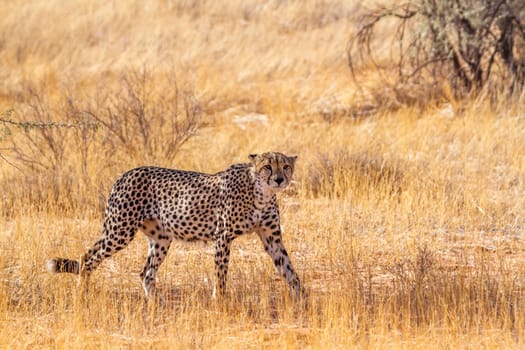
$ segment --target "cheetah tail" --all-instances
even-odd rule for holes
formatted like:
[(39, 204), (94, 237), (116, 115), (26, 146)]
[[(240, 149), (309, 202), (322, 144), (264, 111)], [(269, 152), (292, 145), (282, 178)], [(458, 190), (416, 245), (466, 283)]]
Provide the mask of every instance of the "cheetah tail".
[(80, 264), (78, 260), (74, 260), (63, 258), (56, 258), (48, 260), (46, 266), (48, 271), (55, 273), (67, 273), (80, 274)]

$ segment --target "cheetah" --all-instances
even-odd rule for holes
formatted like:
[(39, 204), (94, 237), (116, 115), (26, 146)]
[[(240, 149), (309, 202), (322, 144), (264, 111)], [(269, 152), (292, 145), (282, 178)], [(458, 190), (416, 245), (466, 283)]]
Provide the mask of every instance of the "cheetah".
[(279, 210), (275, 194), (290, 185), (297, 156), (289, 156), (276, 152), (249, 155), (249, 163), (235, 164), (223, 171), (213, 174), (146, 166), (129, 170), (118, 178), (111, 191), (105, 212), (102, 235), (86, 253), (77, 260), (62, 258), (51, 259), (47, 263), (48, 270), (54, 273), (71, 273), (86, 277), (105, 259), (124, 248), (133, 240), (138, 229), (146, 235), (148, 242), (148, 257), (140, 275), (146, 298), (150, 297), (155, 290), (156, 274), (167, 254), (173, 240), (214, 242), (216, 275), (212, 297), (216, 298), (217, 289), (222, 297), (225, 293), (231, 242), (239, 236), (254, 232), (260, 237), (266, 251), (271, 257), (277, 270), (286, 280), (298, 299), (300, 295), (300, 280), (292, 265), (282, 239)]

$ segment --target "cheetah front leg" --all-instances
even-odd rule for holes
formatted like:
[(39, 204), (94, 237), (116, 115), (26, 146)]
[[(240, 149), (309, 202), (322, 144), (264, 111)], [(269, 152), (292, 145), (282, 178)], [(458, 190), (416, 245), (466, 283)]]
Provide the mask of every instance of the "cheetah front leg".
[[(273, 261), (277, 270), (286, 280), (290, 287), (294, 290), (297, 299), (299, 299), (301, 293), (300, 280), (297, 274), (294, 270), (287, 252), (282, 241), (281, 229), (280, 229), (279, 225), (270, 225), (259, 229), (258, 234), (264, 246), (266, 252), (269, 254)], [(272, 227), (277, 227), (275, 230), (267, 229)]]

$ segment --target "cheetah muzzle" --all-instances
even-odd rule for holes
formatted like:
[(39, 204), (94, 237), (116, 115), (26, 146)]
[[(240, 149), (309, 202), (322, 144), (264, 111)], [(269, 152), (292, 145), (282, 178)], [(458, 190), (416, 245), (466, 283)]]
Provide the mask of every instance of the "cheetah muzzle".
[(215, 298), (217, 288), (220, 295), (224, 295), (231, 243), (238, 236), (254, 232), (258, 234), (266, 251), (272, 258), (276, 268), (281, 273), (295, 293), (298, 298), (300, 294), (300, 280), (293, 268), (282, 240), (279, 210), (276, 200), (276, 193), (289, 185), (293, 175), (296, 158), (275, 152), (249, 155), (250, 163), (236, 164), (221, 172), (211, 174), (155, 167), (139, 167), (124, 173), (115, 183), (111, 191), (106, 209), (102, 235), (88, 251), (78, 260), (59, 258), (48, 260), (47, 267), (50, 272), (89, 275), (102, 261), (128, 245), (133, 239), (138, 228), (146, 235), (149, 243), (147, 260), (140, 275), (146, 296), (150, 296), (154, 290), (157, 270), (165, 258), (173, 239), (187, 241), (211, 241), (215, 243), (215, 262), (217, 278), (213, 292)]

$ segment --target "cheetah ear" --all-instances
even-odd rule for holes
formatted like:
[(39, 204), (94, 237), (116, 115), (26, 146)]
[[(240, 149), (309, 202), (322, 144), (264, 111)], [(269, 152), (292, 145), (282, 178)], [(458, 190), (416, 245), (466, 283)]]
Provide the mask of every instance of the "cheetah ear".
[(291, 162), (294, 166), (295, 164), (295, 163), (298, 157), (296, 156), (292, 156), (288, 157), (288, 158)]
[(257, 154), (251, 154), (250, 153), (249, 158), (252, 163), (256, 163), (256, 162), (259, 157), (259, 155)]

